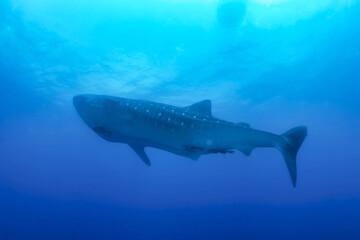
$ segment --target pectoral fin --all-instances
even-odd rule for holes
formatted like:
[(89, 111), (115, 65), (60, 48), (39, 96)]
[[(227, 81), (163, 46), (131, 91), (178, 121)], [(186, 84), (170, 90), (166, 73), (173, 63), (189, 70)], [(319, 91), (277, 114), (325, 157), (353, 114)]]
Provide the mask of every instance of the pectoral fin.
[(133, 144), (129, 144), (129, 145), (137, 154), (143, 161), (146, 165), (151, 166), (151, 163), (149, 159), (144, 150), (144, 146), (136, 145)]

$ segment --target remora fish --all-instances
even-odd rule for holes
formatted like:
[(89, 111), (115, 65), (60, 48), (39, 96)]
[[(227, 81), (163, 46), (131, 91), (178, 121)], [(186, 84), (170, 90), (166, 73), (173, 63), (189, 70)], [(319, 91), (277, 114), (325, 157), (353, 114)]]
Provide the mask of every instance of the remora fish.
[(281, 152), (286, 163), (294, 188), (296, 184), (296, 155), (307, 134), (307, 130), (305, 126), (296, 127), (280, 135), (253, 129), (246, 123), (234, 123), (213, 117), (211, 111), (211, 100), (204, 100), (186, 107), (177, 107), (155, 102), (100, 95), (78, 95), (73, 98), (74, 106), (82, 119), (95, 133), (107, 141), (125, 143), (131, 147), (148, 166), (150, 161), (144, 150), (145, 147), (154, 147), (195, 160), (203, 154), (216, 153), (228, 153), (235, 149), (249, 156), (253, 149), (259, 147), (275, 147)]

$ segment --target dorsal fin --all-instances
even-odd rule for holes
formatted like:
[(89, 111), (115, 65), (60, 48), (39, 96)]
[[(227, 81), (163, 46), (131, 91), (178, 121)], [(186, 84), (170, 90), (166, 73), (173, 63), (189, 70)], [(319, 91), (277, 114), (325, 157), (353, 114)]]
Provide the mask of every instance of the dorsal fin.
[(189, 111), (196, 113), (198, 113), (205, 116), (212, 116), (211, 109), (211, 100), (207, 99), (193, 104), (187, 107)]

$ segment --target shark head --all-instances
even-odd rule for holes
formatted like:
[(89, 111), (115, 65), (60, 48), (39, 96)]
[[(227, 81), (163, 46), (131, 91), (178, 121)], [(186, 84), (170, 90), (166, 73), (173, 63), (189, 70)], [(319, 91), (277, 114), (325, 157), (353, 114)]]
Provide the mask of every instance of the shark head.
[(73, 97), (73, 103), (76, 110), (84, 122), (97, 134), (106, 140), (113, 141), (114, 133), (115, 132), (120, 134), (122, 130), (121, 127), (127, 124), (123, 121), (126, 121), (130, 113), (122, 106), (121, 102), (117, 101), (112, 97), (107, 96), (93, 95), (88, 94), (84, 95), (78, 95)]
[(94, 95), (78, 95), (73, 97), (73, 103), (75, 108), (82, 119), (89, 127), (93, 128), (98, 127), (96, 126), (100, 124), (102, 117), (103, 107), (103, 99), (101, 99)]

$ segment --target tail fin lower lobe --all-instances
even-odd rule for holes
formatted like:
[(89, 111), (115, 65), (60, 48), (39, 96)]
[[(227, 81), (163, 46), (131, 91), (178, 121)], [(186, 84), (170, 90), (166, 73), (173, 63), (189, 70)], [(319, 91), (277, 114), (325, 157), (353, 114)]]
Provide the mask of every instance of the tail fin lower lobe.
[(292, 182), (293, 186), (296, 187), (297, 170), (296, 169), (296, 159), (297, 153), (299, 149), (307, 135), (307, 128), (304, 126), (299, 126), (294, 128), (293, 128), (281, 135), (284, 141), (280, 144), (279, 149), (282, 154), (287, 166)]

